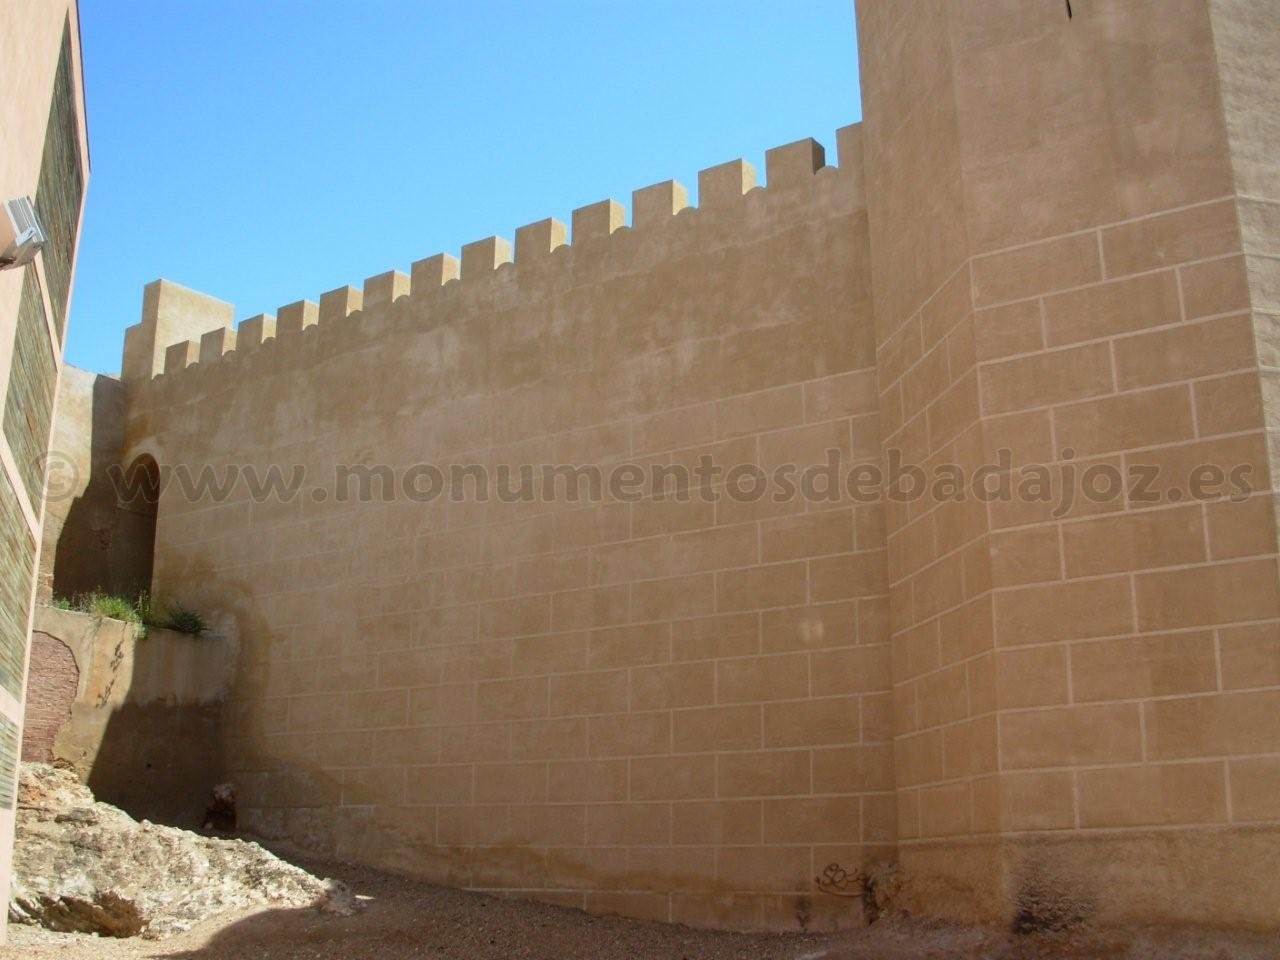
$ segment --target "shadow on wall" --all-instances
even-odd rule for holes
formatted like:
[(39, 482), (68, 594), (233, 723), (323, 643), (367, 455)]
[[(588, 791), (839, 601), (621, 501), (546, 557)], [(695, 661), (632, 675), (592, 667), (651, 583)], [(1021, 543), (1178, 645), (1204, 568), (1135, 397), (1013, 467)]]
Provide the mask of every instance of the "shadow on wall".
[(123, 436), (124, 392), (120, 380), (68, 367), (61, 393), (52, 446), (49, 495), (41, 569), (41, 597), (72, 597), (95, 590), (132, 599), (150, 589), (156, 524), (156, 498), (154, 488), (130, 502), (121, 502), (108, 470), (118, 461)]
[[(38, 606), (35, 616), (23, 758), (69, 763), (98, 797), (138, 817), (179, 826), (201, 826), (213, 786), (221, 781), (223, 767), (219, 725), (235, 652), (227, 642), (215, 636), (193, 637), (153, 628), (144, 640), (124, 621)], [(110, 472), (118, 463), (123, 440), (124, 388), (118, 379), (67, 366), (64, 372), (52, 442), (39, 594), (41, 599), (70, 598), (96, 592), (133, 601), (151, 588), (158, 498), (158, 467), (148, 456), (128, 466), (139, 496), (122, 499)]]
[[(152, 627), (142, 639), (132, 623), (39, 605), (36, 611), (30, 676), (33, 692), (42, 681), (55, 684), (62, 695), (46, 722), (27, 726), (32, 738), (24, 736), (23, 757), (56, 761), (70, 765), (100, 800), (119, 806), (135, 818), (196, 829), (203, 825), (214, 786), (224, 779), (221, 725), (227, 688), (234, 669), (235, 645), (216, 635), (192, 636)], [(38, 697), (27, 700), (34, 712)]]

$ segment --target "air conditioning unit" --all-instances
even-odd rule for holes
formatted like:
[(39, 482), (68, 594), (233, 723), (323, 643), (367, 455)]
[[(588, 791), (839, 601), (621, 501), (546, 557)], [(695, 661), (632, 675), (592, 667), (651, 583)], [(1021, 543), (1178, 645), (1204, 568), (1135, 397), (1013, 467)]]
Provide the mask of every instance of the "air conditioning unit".
[(23, 266), (31, 262), (47, 241), (47, 237), (39, 222), (33, 203), (28, 197), (17, 197), (3, 203), (0, 218), (0, 269)]

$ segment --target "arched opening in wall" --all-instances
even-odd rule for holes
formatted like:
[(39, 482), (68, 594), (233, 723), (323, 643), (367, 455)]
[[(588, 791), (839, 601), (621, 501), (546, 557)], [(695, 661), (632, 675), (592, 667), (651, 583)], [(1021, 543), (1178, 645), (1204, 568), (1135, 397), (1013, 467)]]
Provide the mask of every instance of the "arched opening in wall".
[(117, 490), (118, 510), (117, 548), (113, 553), (122, 592), (131, 598), (150, 590), (153, 571), (157, 515), (160, 490), (160, 474), (157, 462), (148, 454), (143, 454), (124, 470)]

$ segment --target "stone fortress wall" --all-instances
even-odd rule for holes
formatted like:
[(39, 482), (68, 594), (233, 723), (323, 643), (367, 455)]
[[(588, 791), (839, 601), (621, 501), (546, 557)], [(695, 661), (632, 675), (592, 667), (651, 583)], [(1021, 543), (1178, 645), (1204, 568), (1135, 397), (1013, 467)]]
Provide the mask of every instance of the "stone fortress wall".
[[(250, 322), (231, 332), (229, 308), (162, 282), (149, 288), (144, 321), (130, 331), (125, 360), (127, 462), (145, 452), (162, 464), (304, 464), (309, 486), (296, 501), (187, 502), (175, 485), (158, 507), (155, 586), (203, 609), (230, 612), (242, 649), (228, 755), (248, 826), (323, 853), (427, 874), (448, 882), (533, 893), (594, 908), (723, 925), (794, 925), (796, 912), (851, 914), (848, 901), (814, 899), (810, 881), (828, 864), (890, 859), (895, 834), (883, 508), (875, 503), (712, 499), (713, 490), (630, 501), (606, 488), (598, 502), (532, 501), (334, 502), (334, 465), (494, 464), (693, 464), (705, 453), (721, 466), (824, 463), (831, 448), (847, 462), (879, 458), (866, 218), (856, 126), (840, 131), (838, 167), (810, 140), (769, 151), (766, 189), (752, 189), (752, 169), (739, 160), (700, 173), (698, 208), (684, 207), (684, 188), (669, 182), (635, 192), (629, 228), (611, 200), (574, 211), (572, 235), (550, 220), (517, 230), (513, 260), (497, 237), (465, 246), (459, 262), (441, 255)], [(157, 332), (182, 322), (213, 327), (176, 345)]]
[[(599, 909), (696, 923), (780, 927), (861, 921), (856, 901), (830, 895), (816, 879), (827, 865), (899, 864), (901, 906), (934, 915), (1048, 926), (1072, 918), (1274, 926), (1280, 902), (1269, 868), (1280, 851), (1280, 590), (1270, 457), (1280, 291), (1279, 14), (1267, 0), (1075, 0), (1070, 14), (1058, 3), (863, 0), (858, 5), (864, 122), (839, 132), (836, 168), (811, 140), (770, 151), (764, 190), (740, 161), (701, 172), (696, 210), (672, 182), (635, 192), (630, 227), (612, 201), (574, 211), (571, 230), (547, 220), (516, 231), (514, 264), (499, 237), (300, 303), (231, 327), (232, 307), (161, 280), (146, 289), (143, 320), (126, 337), (124, 463), (147, 454), (164, 466), (304, 465), (306, 485), (292, 501), (187, 498), (172, 484), (159, 501), (154, 584), (214, 613), (242, 646), (227, 731), (227, 759), (252, 827), (317, 853)], [(845, 462), (953, 464), (970, 475), (1008, 449), (1014, 465), (1160, 469), (1154, 494), (1072, 502), (958, 500), (931, 488), (915, 499), (602, 498), (600, 503), (334, 499), (337, 464), (692, 464), (705, 452), (722, 465), (821, 464), (833, 448)], [(1250, 469), (1250, 496), (1186, 496), (1186, 478), (1201, 465)]]

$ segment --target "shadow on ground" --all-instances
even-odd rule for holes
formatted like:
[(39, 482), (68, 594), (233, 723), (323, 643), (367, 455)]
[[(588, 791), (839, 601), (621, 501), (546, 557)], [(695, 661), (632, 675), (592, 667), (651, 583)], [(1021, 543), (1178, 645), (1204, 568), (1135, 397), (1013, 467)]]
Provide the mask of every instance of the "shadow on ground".
[(1235, 960), (1276, 960), (1280, 955), (1280, 937), (1199, 929), (1087, 931), (1023, 936), (1000, 930), (961, 927), (904, 919), (883, 920), (863, 929), (837, 933), (751, 934), (695, 930), (682, 926), (591, 915), (573, 909), (465, 892), (361, 868), (302, 861), (311, 872), (344, 880), (366, 906), (353, 916), (337, 916), (310, 909), (266, 910), (238, 917), (216, 918), (171, 940), (157, 941), (65, 937), (41, 940), (30, 931), (11, 928), (13, 943), (0, 947), (0, 960), (345, 960), (409, 960), (416, 957), (461, 960), (841, 960)]
[(153, 954), (174, 960), (238, 960), (242, 958), (303, 958), (355, 960), (399, 960), (405, 958), (564, 960), (580, 957), (595, 960), (639, 960), (654, 958), (794, 960), (850, 954), (830, 952), (840, 941), (836, 934), (749, 934), (694, 930), (686, 927), (588, 914), (562, 907), (464, 892), (377, 873), (306, 865), (318, 873), (337, 873), (362, 897), (365, 908), (350, 918), (326, 915), (313, 910), (274, 910), (253, 914), (215, 931), (202, 945)]

